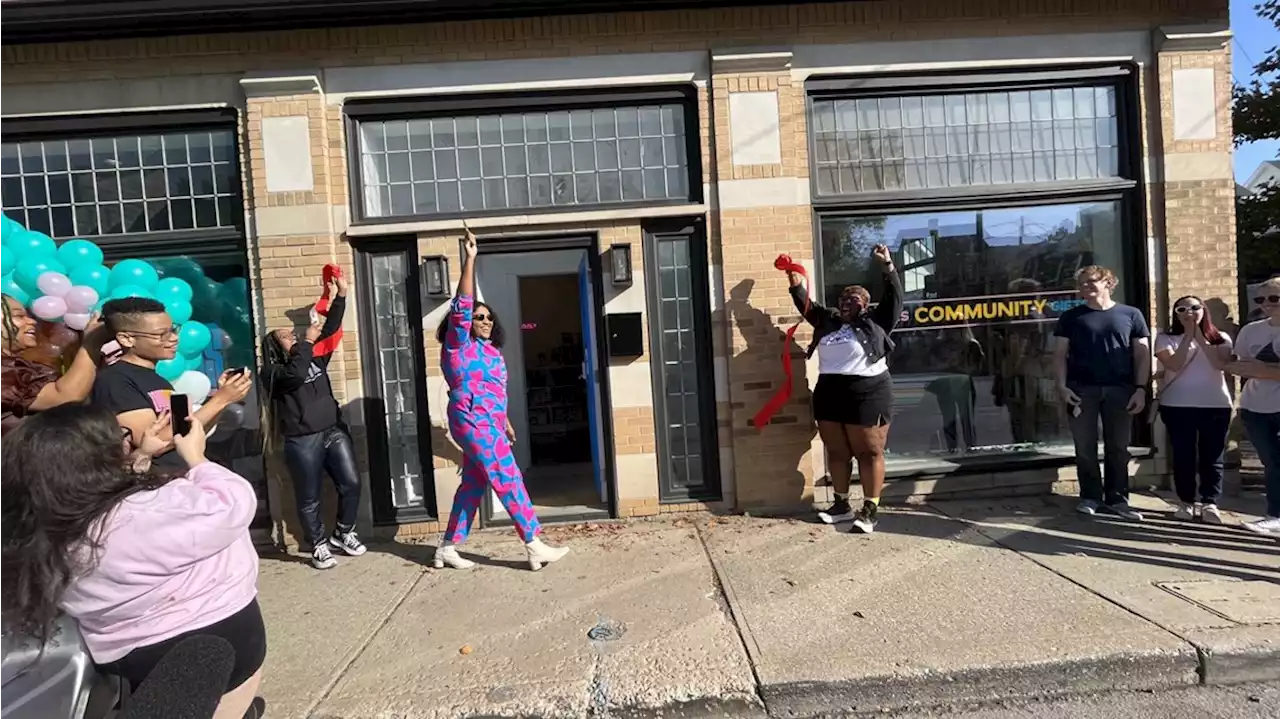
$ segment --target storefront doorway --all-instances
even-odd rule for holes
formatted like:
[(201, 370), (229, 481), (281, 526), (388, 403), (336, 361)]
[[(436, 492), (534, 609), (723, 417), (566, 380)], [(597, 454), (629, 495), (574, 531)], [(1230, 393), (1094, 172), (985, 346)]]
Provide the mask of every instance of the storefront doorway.
[[(482, 247), (477, 266), (477, 295), (502, 321), (507, 334), (503, 351), (508, 367), (509, 417), (518, 439), (512, 450), (524, 474), (529, 493), (541, 519), (563, 521), (609, 516), (609, 488), (605, 440), (605, 388), (599, 368), (602, 297), (596, 282), (598, 260), (587, 245), (572, 240), (510, 244), (499, 241)], [(511, 521), (495, 494), (491, 493), (484, 512), (484, 523), (492, 525)]]

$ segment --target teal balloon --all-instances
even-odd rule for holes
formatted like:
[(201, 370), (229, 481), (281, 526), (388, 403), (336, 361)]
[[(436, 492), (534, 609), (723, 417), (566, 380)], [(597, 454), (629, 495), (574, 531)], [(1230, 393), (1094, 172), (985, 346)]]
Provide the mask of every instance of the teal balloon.
[(204, 358), (203, 354), (196, 354), (185, 358), (184, 357), (186, 371), (203, 371), (204, 362)]
[(154, 291), (156, 298), (167, 304), (171, 302), (191, 302), (193, 295), (192, 287), (185, 281), (177, 278), (168, 278), (159, 281)]
[(164, 360), (156, 363), (155, 371), (165, 379), (171, 382), (177, 380), (187, 369), (187, 363), (185, 358), (179, 356), (172, 359)]
[(183, 324), (179, 330), (178, 351), (186, 356), (202, 352), (209, 344), (211, 340), (211, 333), (207, 326), (199, 322), (190, 321)]
[(145, 288), (135, 285), (122, 285), (111, 290), (107, 296), (108, 300), (122, 299), (132, 297), (152, 298), (151, 293)]
[(97, 265), (84, 265), (71, 268), (67, 274), (73, 286), (87, 286), (93, 288), (102, 298), (108, 294), (109, 282), (109, 270), (100, 264)]
[(16, 267), (18, 256), (16, 251), (6, 246), (0, 246), (0, 275), (7, 275)]
[(5, 215), (0, 216), (0, 243), (7, 246), (19, 234), (26, 230), (21, 224)]
[(184, 301), (173, 301), (164, 303), (173, 323), (179, 325), (186, 323), (190, 320), (193, 312), (191, 303)]
[(0, 290), (6, 295), (12, 297), (20, 303), (25, 306), (29, 304), (31, 299), (29, 294), (18, 285), (10, 275), (5, 275), (0, 282)]
[(43, 295), (38, 286), (37, 282), (39, 277), (46, 272), (56, 272), (65, 274), (65, 268), (52, 252), (47, 253), (26, 254), (17, 262), (13, 275), (15, 282), (34, 297)]
[(148, 263), (142, 260), (134, 259), (126, 259), (116, 264), (111, 270), (109, 281), (109, 287), (113, 288), (128, 285), (137, 286), (149, 291), (157, 285), (159, 279), (156, 270)]
[(97, 266), (102, 264), (104, 256), (102, 251), (95, 243), (82, 239), (73, 239), (63, 244), (57, 251), (58, 258), (68, 269), (72, 269), (83, 266)]
[(8, 243), (11, 248), (17, 251), (19, 260), (32, 256), (51, 256), (56, 254), (57, 248), (53, 240), (43, 233), (23, 229), (14, 235)]

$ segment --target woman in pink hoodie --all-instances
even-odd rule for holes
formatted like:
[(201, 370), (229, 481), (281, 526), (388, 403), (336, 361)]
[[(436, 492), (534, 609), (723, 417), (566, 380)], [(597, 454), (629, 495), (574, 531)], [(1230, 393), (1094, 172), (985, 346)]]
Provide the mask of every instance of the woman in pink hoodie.
[[(244, 478), (204, 458), (205, 432), (196, 420), (189, 435), (175, 438), (176, 449), (190, 468), (185, 476), (170, 478), (151, 472), (138, 458), (132, 440), (110, 412), (102, 408), (64, 405), (34, 416), (4, 436), (0, 477), (3, 535), (2, 605), (4, 629), (44, 639), (61, 611), (77, 620), (95, 662), (137, 686), (171, 647), (193, 634), (210, 634), (228, 640), (236, 651), (235, 667), (215, 719), (255, 716), (262, 705), (255, 698), (266, 653), (266, 633), (256, 597), (258, 559), (248, 531), (258, 505), (254, 490)], [(159, 441), (149, 437), (136, 440), (145, 453)]]

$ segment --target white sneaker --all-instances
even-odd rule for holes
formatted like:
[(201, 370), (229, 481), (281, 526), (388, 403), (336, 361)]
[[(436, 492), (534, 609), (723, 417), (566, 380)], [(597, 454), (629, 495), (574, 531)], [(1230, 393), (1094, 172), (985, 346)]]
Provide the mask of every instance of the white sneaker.
[(1246, 529), (1263, 536), (1280, 537), (1280, 517), (1271, 517), (1241, 525)]
[(544, 565), (556, 562), (564, 558), (571, 550), (566, 547), (553, 547), (544, 543), (540, 537), (536, 537), (525, 545), (531, 571), (539, 571)]
[(1201, 518), (1203, 522), (1211, 524), (1220, 525), (1225, 522), (1218, 507), (1214, 504), (1206, 504), (1201, 509)]
[(458, 553), (455, 545), (444, 545), (437, 548), (433, 558), (433, 567), (437, 569), (442, 569), (447, 566), (454, 569), (470, 569), (475, 567), (475, 562), (461, 557)]
[(333, 556), (327, 544), (322, 542), (313, 548), (311, 563), (314, 568), (324, 570), (336, 566), (337, 562)]
[(1100, 503), (1094, 500), (1086, 499), (1078, 503), (1076, 510), (1079, 514), (1091, 516), (1096, 514), (1099, 507)]
[(1174, 517), (1179, 520), (1186, 521), (1190, 521), (1194, 519), (1195, 513), (1195, 508), (1190, 504), (1181, 503), (1178, 507), (1174, 514)]

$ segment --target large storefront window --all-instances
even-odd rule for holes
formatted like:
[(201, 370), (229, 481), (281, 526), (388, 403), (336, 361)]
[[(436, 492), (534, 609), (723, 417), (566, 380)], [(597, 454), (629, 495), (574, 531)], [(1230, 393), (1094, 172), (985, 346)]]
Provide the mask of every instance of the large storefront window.
[(688, 202), (701, 187), (690, 179), (697, 170), (696, 116), (686, 88), (652, 93), (591, 94), (537, 98), (497, 98), (456, 105), (436, 101), (354, 104), (347, 107), (353, 145), (352, 174), (360, 179), (356, 213), (361, 220), (499, 213), (616, 205)]
[(823, 79), (809, 82), (813, 190), (820, 229), (818, 295), (832, 305), (847, 284), (865, 284), (876, 301), (885, 288), (870, 263), (870, 249), (880, 242), (890, 247), (907, 296), (889, 363), (895, 384), (895, 417), (887, 448), (893, 459), (970, 456), (1023, 451), (1063, 454), (1070, 445), (1067, 410), (1056, 395), (1052, 359), (1056, 318), (1078, 302), (1073, 273), (1090, 263), (1110, 267), (1121, 279), (1117, 300), (1139, 304), (1142, 290), (1135, 279), (1142, 254), (1137, 194), (1141, 171), (1132, 151), (1138, 145), (1132, 68), (1115, 66), (1048, 72), (1013, 71), (966, 76)]
[(883, 280), (870, 271), (869, 252), (877, 242), (889, 245), (903, 279), (907, 299), (890, 364), (895, 383), (895, 419), (888, 450), (895, 455), (1006, 450), (1017, 445), (1049, 445), (1069, 442), (1065, 409), (1055, 394), (1051, 357), (1055, 319), (1065, 310), (1079, 303), (1074, 290), (1074, 271), (1091, 263), (1121, 267), (1119, 202), (1098, 202), (970, 211), (944, 211), (891, 215), (821, 218), (821, 235), (825, 302), (834, 305), (844, 285), (864, 284), (876, 299), (883, 290)]

